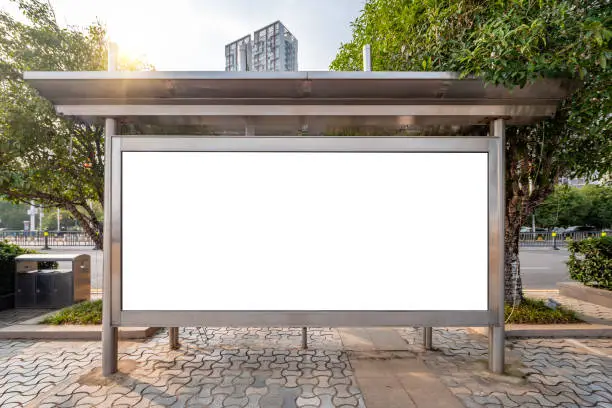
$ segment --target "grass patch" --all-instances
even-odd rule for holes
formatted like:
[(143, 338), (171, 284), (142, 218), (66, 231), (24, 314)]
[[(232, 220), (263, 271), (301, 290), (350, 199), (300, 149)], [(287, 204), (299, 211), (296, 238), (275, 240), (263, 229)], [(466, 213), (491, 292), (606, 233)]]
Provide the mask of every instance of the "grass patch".
[(95, 301), (85, 301), (60, 310), (56, 313), (47, 317), (39, 323), (41, 324), (58, 325), (88, 325), (101, 324), (102, 320), (102, 300), (97, 300)]
[(507, 323), (512, 324), (560, 324), (579, 323), (583, 322), (579, 319), (574, 311), (559, 307), (555, 310), (548, 308), (543, 300), (538, 300), (525, 298), (521, 304), (514, 309), (511, 316), (512, 306), (505, 305), (505, 319), (510, 318)]

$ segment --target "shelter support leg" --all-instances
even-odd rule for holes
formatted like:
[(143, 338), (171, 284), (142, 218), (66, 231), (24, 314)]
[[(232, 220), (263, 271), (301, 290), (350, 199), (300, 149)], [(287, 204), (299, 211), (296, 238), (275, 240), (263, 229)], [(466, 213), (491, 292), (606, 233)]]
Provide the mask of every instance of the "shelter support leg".
[(499, 374), (503, 374), (504, 370), (505, 356), (505, 332), (503, 326), (489, 326), (489, 371)]
[(179, 340), (178, 327), (171, 327), (168, 329), (169, 335), (169, 339), (170, 349), (175, 350), (179, 348)]
[(308, 349), (307, 329), (307, 328), (308, 327), (302, 327), (302, 349), (306, 350), (307, 349)]
[[(111, 167), (112, 137), (116, 130), (116, 121), (112, 118), (106, 118), (105, 123), (105, 147), (104, 158), (105, 162), (104, 171), (104, 197), (103, 252), (103, 306), (102, 339), (102, 372), (103, 376), (109, 376), (117, 372), (118, 366), (118, 328), (112, 324), (111, 307), (112, 298), (111, 259), (111, 229), (112, 225), (111, 216)], [(118, 53), (116, 44), (108, 43), (108, 71), (115, 71), (117, 67), (117, 59)]]
[(432, 342), (432, 335), (433, 337), (432, 327), (424, 327), (423, 340), (424, 349), (427, 350), (431, 350), (433, 349)]
[(117, 372), (118, 360), (118, 328), (106, 323), (102, 327), (102, 368), (103, 376), (109, 376)]
[(505, 252), (504, 254), (505, 201), (505, 119), (496, 119), (490, 122), (490, 136), (497, 139), (495, 153), (490, 155), (489, 167), (490, 183), (492, 187), (489, 211), (490, 232), (489, 265), (489, 304), (495, 318), (489, 328), (489, 370), (500, 375), (504, 372), (505, 358), (505, 343), (504, 314), (505, 294), (504, 281)]

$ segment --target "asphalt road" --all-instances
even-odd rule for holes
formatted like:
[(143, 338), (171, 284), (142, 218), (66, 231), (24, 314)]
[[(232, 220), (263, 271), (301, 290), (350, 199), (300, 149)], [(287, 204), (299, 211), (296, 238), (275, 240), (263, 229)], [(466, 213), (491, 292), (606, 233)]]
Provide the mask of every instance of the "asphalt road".
[(519, 255), (521, 265), (521, 275), (524, 289), (544, 290), (547, 289), (556, 289), (557, 282), (565, 282), (570, 280), (565, 262), (568, 260), (568, 251), (564, 248), (558, 250), (554, 250), (550, 248), (521, 248)]
[[(529, 289), (538, 290), (555, 289), (558, 282), (570, 281), (565, 262), (568, 258), (568, 253), (566, 249), (554, 250), (550, 248), (521, 248), (520, 254), (521, 272), (524, 288)], [(90, 255), (92, 259), (92, 288), (97, 289), (102, 289), (102, 252), (93, 250), (89, 247), (73, 248), (55, 248), (45, 252), (56, 253), (85, 253)], [(69, 265), (62, 265), (59, 267), (66, 267)]]

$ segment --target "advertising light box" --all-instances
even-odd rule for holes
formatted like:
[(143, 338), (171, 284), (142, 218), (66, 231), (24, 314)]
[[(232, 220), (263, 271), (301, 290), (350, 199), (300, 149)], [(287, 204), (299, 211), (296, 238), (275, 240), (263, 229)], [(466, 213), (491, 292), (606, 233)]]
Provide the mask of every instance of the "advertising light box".
[(122, 311), (395, 311), (488, 310), (488, 153), (342, 152), (135, 152), (122, 152), (122, 182), (121, 269)]

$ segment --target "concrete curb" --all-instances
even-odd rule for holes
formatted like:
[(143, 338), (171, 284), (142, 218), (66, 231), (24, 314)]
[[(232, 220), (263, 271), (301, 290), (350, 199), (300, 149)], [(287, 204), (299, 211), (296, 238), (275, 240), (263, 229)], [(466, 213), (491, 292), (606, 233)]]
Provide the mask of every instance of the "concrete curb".
[[(59, 326), (53, 325), (18, 324), (0, 329), (0, 339), (46, 340), (101, 340), (101, 325), (85, 325), (81, 326), (71, 325), (63, 325)], [(145, 339), (155, 334), (160, 329), (155, 327), (119, 327), (119, 339)]]
[[(541, 325), (515, 324), (506, 325), (506, 338), (531, 338), (535, 337), (558, 338), (585, 338), (608, 337), (612, 337), (612, 326), (593, 324), (563, 324)], [(488, 336), (488, 328), (482, 327), (471, 327), (467, 329), (480, 335)]]
[(612, 308), (612, 291), (587, 286), (577, 282), (572, 282), (568, 283), (564, 282), (558, 284), (559, 293), (560, 295), (591, 303), (608, 308)]

